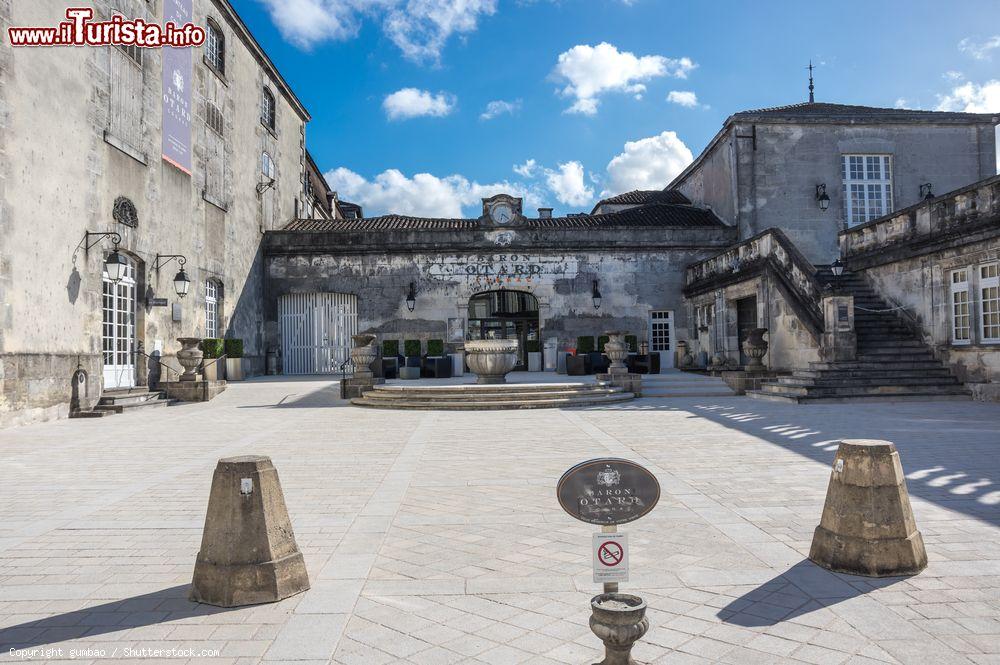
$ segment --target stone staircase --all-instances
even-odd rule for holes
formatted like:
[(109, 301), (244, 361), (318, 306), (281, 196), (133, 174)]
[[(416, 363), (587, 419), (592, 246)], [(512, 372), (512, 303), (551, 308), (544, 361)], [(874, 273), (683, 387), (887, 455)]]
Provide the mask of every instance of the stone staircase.
[(70, 415), (71, 418), (91, 418), (137, 411), (143, 409), (164, 407), (176, 404), (179, 400), (167, 398), (164, 391), (152, 391), (145, 387), (137, 387), (132, 389), (112, 390), (103, 392), (101, 397), (93, 410), (75, 412)]
[[(969, 399), (972, 394), (952, 374), (946, 365), (935, 358), (931, 350), (905, 325), (897, 312), (872, 310), (889, 310), (890, 306), (874, 291), (860, 275), (844, 274), (839, 281), (839, 289), (854, 295), (857, 342), (857, 359), (850, 362), (812, 362), (807, 370), (798, 370), (776, 382), (764, 384), (760, 391), (748, 391), (747, 395), (756, 398), (801, 403), (850, 401), (904, 401)], [(828, 267), (819, 269), (817, 277), (823, 282), (834, 281)]]
[(552, 383), (483, 385), (468, 384), (433, 386), (380, 385), (364, 392), (361, 397), (351, 399), (351, 403), (357, 406), (372, 408), (412, 410), (486, 410), (564, 408), (607, 405), (628, 401), (634, 398), (634, 394), (601, 382), (589, 384)]
[(659, 374), (642, 375), (641, 397), (646, 398), (703, 397), (729, 397), (736, 395), (721, 378), (707, 375), (671, 369), (665, 369)]

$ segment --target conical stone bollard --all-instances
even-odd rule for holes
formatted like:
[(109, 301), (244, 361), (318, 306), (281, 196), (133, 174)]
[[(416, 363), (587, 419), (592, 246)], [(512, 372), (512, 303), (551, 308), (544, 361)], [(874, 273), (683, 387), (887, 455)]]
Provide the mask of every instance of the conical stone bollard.
[(916, 526), (898, 453), (893, 443), (879, 440), (843, 440), (839, 447), (830, 480), (820, 525), (816, 528), (808, 558), (819, 565), (834, 571), (875, 577), (916, 574), (927, 566), (927, 557), (921, 535)]
[(213, 478), (201, 548), (196, 561), (190, 597), (194, 601), (225, 607), (232, 607), (278, 601), (309, 589), (309, 581), (303, 558), (297, 547), (277, 473), (270, 459), (263, 456), (242, 456), (219, 460)]

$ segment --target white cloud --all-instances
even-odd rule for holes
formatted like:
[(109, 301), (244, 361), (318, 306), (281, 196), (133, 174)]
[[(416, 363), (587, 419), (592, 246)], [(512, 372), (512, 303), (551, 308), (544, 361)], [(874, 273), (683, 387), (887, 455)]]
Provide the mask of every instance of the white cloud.
[(542, 197), (540, 192), (521, 183), (504, 181), (487, 184), (481, 184), (458, 174), (440, 177), (427, 173), (418, 173), (410, 177), (395, 169), (388, 169), (369, 180), (347, 168), (341, 167), (325, 173), (325, 177), (332, 188), (344, 199), (361, 204), (364, 208), (366, 216), (376, 216), (389, 213), (406, 215), (454, 218), (479, 215), (481, 211), (481, 199), (502, 192), (525, 198), (525, 210), (541, 205)]
[(558, 170), (545, 169), (546, 181), (549, 189), (560, 203), (572, 206), (584, 206), (594, 199), (594, 191), (584, 183), (584, 167), (579, 161), (570, 161), (559, 165)]
[(954, 70), (950, 70), (941, 75), (944, 79), (951, 82), (955, 82), (960, 81), (964, 79), (964, 73)]
[(389, 120), (398, 120), (424, 116), (441, 117), (449, 115), (454, 108), (456, 100), (453, 96), (443, 92), (435, 95), (427, 91), (414, 88), (403, 88), (389, 95), (383, 100), (383, 107)]
[(659, 135), (625, 143), (623, 152), (614, 157), (607, 166), (609, 181), (607, 190), (601, 196), (639, 189), (650, 190), (663, 188), (687, 166), (694, 159), (691, 151), (673, 131), (664, 131)]
[(958, 45), (959, 50), (970, 55), (975, 59), (980, 60), (986, 60), (990, 59), (992, 51), (1000, 48), (1000, 35), (995, 35), (981, 42), (976, 42), (969, 38), (962, 39)]
[(417, 62), (438, 62), (442, 51), (450, 36), (470, 33), (477, 29), (479, 17), (495, 14), (498, 0), (261, 0), (266, 6), (275, 24), (284, 37), (293, 44), (306, 49), (326, 40), (346, 40), (356, 36), (361, 22), (366, 17), (380, 22), (384, 32), (406, 57)]
[(525, 178), (533, 178), (538, 173), (539, 169), (535, 159), (528, 159), (522, 165), (513, 165), (513, 171), (517, 174)]
[(510, 102), (503, 100), (495, 100), (488, 103), (485, 110), (480, 115), (480, 119), (485, 120), (489, 120), (503, 114), (513, 114), (520, 110), (523, 102), (519, 99)]
[(553, 72), (554, 77), (566, 85), (559, 91), (563, 96), (573, 98), (574, 102), (565, 112), (592, 115), (596, 113), (601, 95), (610, 92), (628, 93), (640, 98), (646, 89), (644, 81), (663, 76), (684, 77), (697, 66), (688, 58), (672, 59), (657, 55), (637, 56), (629, 51), (621, 51), (605, 41), (595, 46), (577, 45), (559, 55), (557, 64)]
[(691, 91), (670, 91), (667, 96), (666, 100), (671, 103), (690, 108), (694, 108), (699, 106), (699, 104), (696, 93)]
[(938, 111), (955, 111), (979, 113), (989, 113), (1000, 112), (1000, 80), (991, 80), (981, 85), (968, 82), (953, 88), (949, 94), (939, 95)]
[(897, 98), (894, 104), (894, 108), (899, 109), (905, 109), (910, 108), (911, 102), (905, 98), (901, 97)]

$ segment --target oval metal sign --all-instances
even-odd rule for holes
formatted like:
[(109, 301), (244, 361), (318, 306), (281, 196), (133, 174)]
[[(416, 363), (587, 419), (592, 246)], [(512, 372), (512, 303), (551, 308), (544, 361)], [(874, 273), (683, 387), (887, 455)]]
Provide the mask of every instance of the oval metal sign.
[(651, 511), (660, 498), (660, 486), (655, 476), (642, 466), (624, 459), (610, 458), (599, 458), (578, 464), (564, 473), (557, 484), (557, 497), (562, 508), (574, 518), (591, 524), (608, 525), (624, 524), (639, 519)]

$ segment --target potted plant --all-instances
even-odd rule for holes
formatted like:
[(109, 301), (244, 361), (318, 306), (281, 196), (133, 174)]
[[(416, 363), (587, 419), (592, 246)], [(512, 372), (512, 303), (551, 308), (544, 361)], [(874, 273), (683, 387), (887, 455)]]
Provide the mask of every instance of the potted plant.
[(538, 372), (542, 371), (542, 354), (540, 350), (540, 344), (538, 340), (526, 340), (526, 347), (529, 372)]
[(432, 339), (427, 341), (427, 356), (432, 357), (444, 357), (444, 345), (443, 340), (437, 339)]
[(405, 340), (403, 345), (405, 358), (405, 366), (400, 368), (400, 379), (419, 379), (421, 371), (421, 344), (420, 340), (411, 340)]
[(577, 345), (575, 351), (575, 355), (586, 355), (594, 351), (594, 338), (591, 336), (582, 336), (577, 338)]
[(224, 350), (226, 357), (225, 365), (226, 373), (226, 377), (228, 381), (240, 381), (244, 380), (244, 369), (243, 365), (244, 347), (244, 343), (242, 339), (236, 338), (231, 338), (224, 341)]
[(638, 339), (636, 335), (626, 335), (624, 339), (628, 347), (629, 352), (634, 353), (638, 353), (639, 347)]
[(202, 372), (204, 381), (217, 381), (225, 378), (225, 366), (217, 360), (224, 355), (224, 340), (219, 338), (203, 338), (202, 343), (203, 357)]
[(382, 347), (382, 358), (398, 358), (399, 354), (399, 340), (383, 340)]

